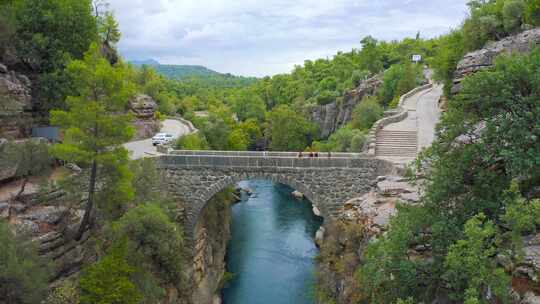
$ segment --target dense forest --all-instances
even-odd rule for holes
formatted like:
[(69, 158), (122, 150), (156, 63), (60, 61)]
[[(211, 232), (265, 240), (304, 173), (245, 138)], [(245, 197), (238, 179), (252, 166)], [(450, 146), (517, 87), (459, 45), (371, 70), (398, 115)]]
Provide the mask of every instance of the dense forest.
[[(72, 207), (84, 209), (82, 221), (77, 227), (66, 227), (66, 234), (75, 241), (84, 240), (95, 258), (87, 262), (78, 279), (66, 281), (49, 292), (51, 261), (43, 257), (24, 234), (14, 234), (7, 221), (0, 220), (0, 302), (10, 303), (155, 303), (166, 296), (165, 285), (181, 288), (185, 282), (182, 227), (175, 217), (175, 205), (159, 191), (157, 172), (152, 160), (131, 161), (122, 145), (133, 137), (132, 115), (126, 112), (128, 100), (139, 92), (156, 99), (161, 115), (182, 116), (192, 121), (200, 131), (181, 138), (174, 145), (183, 149), (308, 151), (361, 151), (368, 130), (387, 110), (396, 107), (400, 96), (424, 82), (423, 64), (435, 70), (435, 80), (445, 83), (448, 106), (438, 130), (438, 141), (423, 153), (409, 173), (411, 179), (422, 178), (426, 190), (419, 205), (400, 207), (387, 232), (368, 245), (362, 265), (356, 265), (355, 278), (360, 286), (354, 296), (358, 303), (427, 303), (443, 294), (456, 303), (509, 303), (513, 276), (497, 261), (504, 260), (511, 264), (520, 260), (523, 236), (536, 232), (540, 224), (540, 142), (540, 50), (527, 55), (501, 56), (493, 67), (467, 77), (457, 95), (451, 93), (456, 66), (465, 53), (481, 48), (486, 43), (540, 25), (540, 4), (538, 0), (474, 0), (469, 2), (470, 15), (460, 27), (441, 37), (426, 40), (421, 36), (388, 42), (366, 37), (359, 41), (358, 49), (338, 53), (330, 59), (307, 60), (289, 73), (255, 80), (236, 77), (212, 77), (167, 78), (148, 65), (140, 67), (128, 64), (117, 54), (115, 46), (121, 38), (117, 23), (102, 1), (80, 0), (0, 0), (0, 54), (6, 64), (29, 76), (34, 84), (31, 96), (37, 101), (35, 110), (51, 123), (63, 128), (64, 141), (49, 148), (38, 142), (4, 148), (2, 162), (25, 161), (18, 171), (21, 178), (42, 174), (55, 159), (79, 165), (84, 173), (59, 183)], [(342, 102), (346, 93), (371, 77), (380, 77), (382, 84), (376, 94), (366, 97), (354, 110), (352, 121), (327, 138), (320, 138), (309, 114), (312, 107)], [(411, 257), (409, 248), (420, 245), (429, 249), (429, 256)], [(415, 66), (411, 61), (412, 54), (422, 54), (424, 62)], [(539, 282), (531, 282), (530, 290), (540, 290)], [(334, 301), (321, 296), (321, 303)]]

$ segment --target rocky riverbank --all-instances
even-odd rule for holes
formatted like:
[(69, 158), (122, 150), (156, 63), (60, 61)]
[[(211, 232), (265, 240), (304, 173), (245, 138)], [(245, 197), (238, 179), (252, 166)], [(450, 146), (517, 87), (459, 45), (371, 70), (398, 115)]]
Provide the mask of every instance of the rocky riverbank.
[(371, 191), (362, 196), (351, 200), (344, 205), (337, 220), (325, 223), (324, 227), (317, 239), (321, 250), (317, 260), (317, 303), (324, 304), (334, 301), (338, 304), (344, 304), (355, 303), (361, 299), (360, 289), (355, 278), (355, 271), (362, 262), (363, 253), (367, 245), (374, 239), (386, 231), (391, 217), (397, 212), (396, 207), (398, 203), (407, 204), (417, 204), (419, 199), (419, 188), (407, 182), (404, 178), (397, 176), (382, 176), (374, 183)]

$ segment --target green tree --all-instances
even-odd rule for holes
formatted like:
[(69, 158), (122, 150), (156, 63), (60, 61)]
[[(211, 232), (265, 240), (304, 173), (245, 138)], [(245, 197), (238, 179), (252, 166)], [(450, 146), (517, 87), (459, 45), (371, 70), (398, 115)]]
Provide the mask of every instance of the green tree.
[(242, 90), (235, 95), (232, 101), (232, 108), (235, 113), (240, 121), (244, 121), (248, 119), (255, 119), (258, 121), (263, 121), (265, 116), (266, 110), (266, 106), (264, 100), (257, 95), (247, 90)]
[(362, 70), (364, 71), (359, 70), (355, 70), (352, 75), (351, 78), (352, 85), (356, 87), (360, 85), (361, 82), (369, 76), (369, 71)]
[[(133, 88), (125, 79), (125, 69), (121, 65), (113, 67), (100, 55), (97, 45), (93, 44), (85, 56), (84, 61), (73, 61), (68, 67), (68, 72), (73, 78), (77, 95), (68, 97), (67, 102), (69, 111), (51, 111), (51, 123), (62, 127), (65, 133), (64, 143), (55, 145), (51, 150), (52, 154), (60, 159), (90, 166), (90, 173), (88, 185), (88, 198), (86, 204), (84, 217), (76, 237), (78, 239), (82, 236), (92, 216), (94, 202), (96, 193), (101, 194), (98, 201), (110, 204), (119, 204), (130, 200), (133, 196), (133, 191), (131, 185), (131, 174), (127, 168), (128, 152), (120, 145), (129, 140), (133, 135), (134, 131), (131, 125), (131, 116), (126, 114), (117, 114), (124, 112), (127, 102), (133, 93)], [(97, 192), (96, 184), (101, 177), (103, 185)]]
[(265, 143), (262, 143), (263, 139), (262, 131), (260, 125), (258, 121), (254, 119), (248, 119), (240, 124), (239, 127), (247, 136), (248, 142), (248, 149), (255, 150)]
[(210, 147), (214, 150), (226, 150), (229, 143), (229, 137), (236, 123), (234, 120), (234, 116), (231, 110), (226, 106), (222, 104), (214, 107), (210, 107), (209, 116), (205, 120), (200, 129), (203, 135), (207, 140)]
[(118, 22), (116, 21), (112, 12), (107, 12), (102, 16), (98, 16), (98, 33), (102, 42), (108, 45), (113, 45), (120, 41), (121, 35), (119, 28)]
[[(113, 241), (117, 243), (127, 239), (127, 249), (130, 254), (126, 257), (129, 262), (137, 271), (134, 275), (135, 282), (142, 290), (144, 285), (140, 283), (153, 281), (148, 278), (156, 274), (158, 277), (158, 282), (179, 286), (182, 279), (183, 271), (182, 267), (184, 246), (183, 235), (181, 227), (174, 223), (164, 210), (157, 203), (144, 204), (130, 210), (116, 222), (113, 225)], [(158, 289), (154, 286), (153, 290)]]
[(401, 78), (403, 74), (403, 69), (402, 65), (394, 65), (384, 72), (383, 78), (383, 82), (378, 94), (382, 105), (386, 106), (398, 95), (397, 90), (398, 83)]
[(432, 60), (431, 64), (435, 71), (434, 78), (444, 84), (444, 92), (447, 97), (450, 97), (453, 84), (454, 73), (457, 67), (457, 65), (465, 53), (463, 37), (463, 31), (459, 30), (455, 30), (446, 35), (439, 38), (439, 45), (437, 53)]
[(248, 133), (247, 135), (242, 128), (238, 128), (234, 130), (229, 134), (228, 141), (227, 150), (236, 151), (246, 151), (248, 147), (249, 143)]
[(382, 108), (379, 104), (376, 97), (370, 96), (366, 96), (354, 109), (352, 117), (352, 121), (353, 127), (362, 130), (366, 130), (372, 127), (373, 124), (382, 117), (383, 112), (384, 112)]
[(520, 30), (524, 19), (525, 8), (525, 4), (524, 0), (504, 0), (503, 15), (503, 23), (505, 31), (509, 33), (513, 33)]
[(40, 105), (40, 110), (45, 111), (58, 108), (65, 108), (64, 100), (66, 96), (70, 94), (71, 86), (69, 77), (63, 71), (70, 59), (81, 59), (92, 42), (97, 40), (97, 23), (92, 13), (91, 0), (22, 0), (13, 2), (13, 13), (17, 31), (11, 37), (9, 45), (15, 50), (17, 58), (24, 64), (25, 68), (39, 74), (38, 78), (33, 84), (35, 91), (33, 95)]
[(153, 201), (160, 201), (163, 197), (162, 192), (160, 189), (161, 179), (156, 166), (155, 160), (150, 158), (145, 158), (129, 162), (129, 168), (133, 175), (132, 185), (135, 191), (134, 199), (136, 203), (141, 203)]
[(21, 187), (15, 198), (16, 199), (20, 197), (24, 192), (30, 177), (43, 175), (50, 171), (54, 162), (48, 152), (48, 144), (42, 140), (36, 139), (31, 139), (21, 142), (10, 142), (0, 158), (0, 165), (6, 166), (15, 164), (15, 171), (14, 176), (18, 178), (22, 179)]
[(270, 148), (275, 151), (303, 151), (310, 143), (315, 134), (316, 129), (315, 126), (302, 116), (287, 105), (282, 105), (273, 109), (268, 115), (269, 128), (271, 139)]
[(313, 142), (312, 149), (316, 151), (329, 152), (360, 152), (363, 146), (365, 139), (365, 135), (362, 131), (353, 128), (351, 124), (349, 124), (339, 129), (333, 134), (329, 137), (327, 141), (323, 142)]
[(142, 298), (142, 295), (130, 278), (135, 271), (135, 269), (127, 263), (128, 249), (127, 241), (122, 241), (115, 245), (107, 255), (94, 264), (85, 269), (80, 279), (81, 297), (81, 302), (85, 304), (138, 304)]
[(540, 25), (540, 0), (526, 0), (525, 14), (524, 18), (526, 23), (531, 25), (536, 26)]
[(208, 150), (209, 146), (205, 138), (199, 133), (192, 133), (194, 134), (190, 134), (183, 136), (177, 140), (176, 144), (176, 148), (182, 150)]
[(372, 37), (369, 36), (364, 38), (361, 42), (362, 46), (362, 50), (360, 55), (363, 59), (363, 68), (370, 71), (373, 75), (381, 71), (383, 67), (381, 59), (381, 54), (377, 47), (378, 41)]
[(71, 0), (22, 0), (14, 2), (17, 22), (17, 34), (16, 47), (19, 57), (27, 64), (35, 68), (39, 71), (50, 72), (58, 68), (63, 68), (68, 58), (81, 58), (91, 44), (97, 37), (97, 29), (90, 0), (75, 1)]
[(44, 304), (80, 304), (80, 294), (77, 285), (72, 281), (64, 281), (61, 285), (56, 287), (52, 290), (47, 298), (44, 302)]
[(39, 257), (37, 252), (30, 240), (21, 235), (16, 235), (11, 231), (8, 223), (4, 221), (0, 220), (0, 244), (2, 244), (0, 251), (0, 298), (7, 304), (16, 304), (20, 303), (27, 304), (39, 303), (39, 301), (45, 297), (48, 286), (48, 263), (44, 259)]
[(413, 66), (413, 64), (409, 62), (404, 63), (402, 74), (397, 84), (396, 93), (398, 94), (393, 97), (400, 96), (410, 91), (416, 87), (418, 83), (419, 74), (421, 73), (419, 70), (419, 66)]
[(491, 221), (487, 221), (485, 215), (480, 214), (467, 221), (464, 228), (465, 239), (459, 240), (450, 247), (445, 261), (445, 265), (447, 269), (444, 275), (449, 281), (453, 288), (455, 300), (462, 301), (467, 304), (480, 303), (490, 303), (483, 300), (488, 293), (492, 292), (497, 299), (506, 302), (508, 295), (510, 279), (506, 274), (503, 268), (498, 268), (496, 262), (493, 258), (497, 252), (494, 242), (494, 238), (497, 233), (495, 225)]

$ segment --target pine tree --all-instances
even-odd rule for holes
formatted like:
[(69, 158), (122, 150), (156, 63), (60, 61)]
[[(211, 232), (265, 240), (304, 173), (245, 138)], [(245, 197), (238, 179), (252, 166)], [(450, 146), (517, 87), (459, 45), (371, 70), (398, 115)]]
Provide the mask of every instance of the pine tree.
[[(100, 194), (99, 201), (111, 204), (122, 203), (133, 198), (133, 190), (131, 184), (131, 173), (127, 167), (128, 153), (121, 145), (132, 137), (134, 131), (131, 125), (131, 115), (124, 114), (126, 105), (133, 92), (132, 85), (126, 81), (126, 70), (122, 65), (112, 66), (102, 57), (96, 44), (93, 44), (82, 61), (77, 60), (70, 63), (67, 69), (73, 80), (77, 95), (68, 97), (67, 102), (69, 110), (65, 111), (51, 111), (51, 123), (62, 127), (65, 135), (64, 142), (53, 147), (51, 152), (60, 159), (84, 165), (90, 165), (90, 175), (88, 185), (88, 196), (83, 220), (75, 239), (80, 239), (91, 219), (96, 194)], [(95, 186), (101, 180), (99, 189)]]

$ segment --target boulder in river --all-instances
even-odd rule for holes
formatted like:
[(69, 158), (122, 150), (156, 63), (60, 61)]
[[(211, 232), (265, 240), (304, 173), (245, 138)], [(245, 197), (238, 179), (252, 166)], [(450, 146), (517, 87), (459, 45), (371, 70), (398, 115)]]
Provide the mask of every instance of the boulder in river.
[(299, 200), (303, 199), (304, 198), (304, 194), (296, 190), (291, 193), (293, 196), (294, 197)]

